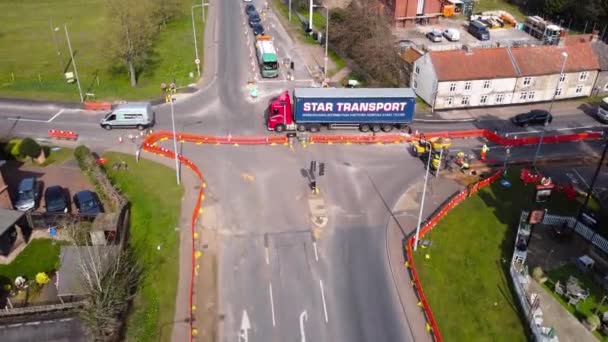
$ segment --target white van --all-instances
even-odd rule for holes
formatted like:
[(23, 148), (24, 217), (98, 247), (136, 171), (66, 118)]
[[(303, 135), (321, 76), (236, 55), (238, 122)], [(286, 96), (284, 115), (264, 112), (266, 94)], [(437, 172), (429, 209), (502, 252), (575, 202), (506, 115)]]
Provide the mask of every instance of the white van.
[(603, 98), (599, 105), (597, 113), (597, 116), (599, 120), (605, 123), (608, 123), (608, 97), (604, 97), (606, 98)]
[(134, 102), (132, 103), (122, 104), (117, 106), (113, 111), (109, 113), (101, 120), (100, 124), (103, 129), (110, 130), (116, 127), (120, 128), (131, 127), (135, 127), (141, 130), (153, 126), (155, 122), (155, 114), (149, 102)]

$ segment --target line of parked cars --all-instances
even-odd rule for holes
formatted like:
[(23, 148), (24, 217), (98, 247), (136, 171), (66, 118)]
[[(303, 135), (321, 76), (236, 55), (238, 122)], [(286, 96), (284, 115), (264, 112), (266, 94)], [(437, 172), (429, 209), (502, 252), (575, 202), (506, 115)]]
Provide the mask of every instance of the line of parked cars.
[[(443, 37), (452, 42), (460, 41), (460, 31), (456, 28), (448, 28), (443, 31), (438, 29), (434, 29), (426, 33), (426, 37), (433, 42), (441, 42)], [(481, 22), (477, 20), (472, 20), (467, 27), (467, 32), (479, 40), (484, 41), (490, 39), (490, 34), (489, 30), (486, 25)]]
[(261, 18), (253, 4), (247, 4), (245, 7), (245, 12), (248, 17), (248, 23), (249, 25), (252, 29), (254, 36), (263, 35), (265, 34), (265, 30), (262, 24), (261, 23)]
[[(21, 180), (17, 188), (17, 192), (15, 196), (15, 209), (21, 211), (32, 211), (36, 209), (40, 203), (43, 184), (35, 177), (29, 177)], [(58, 185), (46, 187), (44, 194), (44, 208), (47, 213), (67, 213), (71, 212), (71, 205), (68, 190)], [(88, 190), (84, 190), (76, 193), (72, 199), (78, 213), (80, 214), (95, 215), (103, 212), (103, 207), (99, 198), (95, 192)]]

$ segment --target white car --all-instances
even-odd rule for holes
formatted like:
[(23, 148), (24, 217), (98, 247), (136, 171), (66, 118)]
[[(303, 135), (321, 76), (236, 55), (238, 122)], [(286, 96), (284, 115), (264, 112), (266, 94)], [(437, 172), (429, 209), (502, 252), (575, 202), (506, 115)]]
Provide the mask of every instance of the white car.
[(450, 41), (455, 42), (455, 41), (459, 41), (460, 37), (460, 33), (457, 29), (453, 28), (449, 28), (443, 31), (443, 36)]
[(254, 0), (242, 0), (246, 3), (250, 3)]

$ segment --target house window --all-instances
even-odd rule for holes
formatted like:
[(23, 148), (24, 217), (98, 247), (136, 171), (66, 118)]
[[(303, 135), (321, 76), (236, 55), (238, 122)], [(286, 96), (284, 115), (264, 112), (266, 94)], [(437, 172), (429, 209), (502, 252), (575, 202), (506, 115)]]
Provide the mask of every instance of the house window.
[(583, 86), (577, 86), (575, 92), (577, 94), (578, 94), (582, 93), (583, 89)]
[(564, 82), (566, 78), (566, 74), (560, 74), (559, 81), (560, 83)]
[(499, 94), (497, 95), (496, 96), (495, 101), (498, 105), (499, 104), (503, 103), (504, 99), (504, 94)]
[(606, 83), (604, 87), (604, 90), (607, 91), (608, 91), (608, 83)]
[(528, 95), (528, 99), (531, 100), (533, 100), (535, 97), (535, 91), (530, 91)]
[(555, 96), (558, 97), (556, 96), (561, 96), (562, 94), (562, 88), (557, 88), (555, 92)]
[[(488, 99), (488, 95), (482, 95), (480, 98), (480, 104), (486, 104)], [(484, 85), (485, 87), (485, 84)]]
[(466, 82), (464, 88), (464, 90), (470, 90), (471, 88), (471, 82)]
[(587, 79), (589, 75), (587, 71), (584, 71), (579, 74), (579, 81), (583, 81), (587, 80)]
[(530, 77), (525, 77), (523, 83), (524, 86), (529, 86), (531, 84), (532, 78)]
[(456, 89), (456, 83), (450, 83), (449, 91), (452, 92), (454, 92)]
[(463, 97), (462, 97), (461, 101), (461, 105), (468, 105), (470, 101), (468, 100), (471, 99), (467, 96)]
[(416, 66), (415, 69), (415, 74), (419, 74), (420, 70), (418, 66)]
[(453, 99), (452, 97), (448, 97), (447, 99), (446, 97), (446, 105), (451, 106), (453, 103)]
[(418, 88), (417, 87), (417, 81), (414, 81), (413, 86), (414, 89)]
[(528, 93), (526, 92), (521, 92), (520, 95), (520, 100), (526, 100), (527, 98)]
[(483, 89), (489, 89), (491, 86), (491, 81), (489, 80), (485, 80), (487, 81), (484, 81), (483, 85)]

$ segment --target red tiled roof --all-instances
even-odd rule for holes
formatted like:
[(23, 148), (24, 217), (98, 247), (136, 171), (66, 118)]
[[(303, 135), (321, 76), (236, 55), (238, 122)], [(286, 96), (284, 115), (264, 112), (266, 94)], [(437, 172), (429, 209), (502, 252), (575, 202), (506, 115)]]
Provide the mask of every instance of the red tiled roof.
[(564, 58), (561, 53), (566, 52), (568, 56), (565, 67), (565, 72), (575, 72), (600, 69), (599, 62), (590, 45), (591, 44), (575, 44), (562, 47), (554, 46), (546, 46), (526, 47), (510, 48), (520, 72), (521, 76), (536, 76), (552, 74), (557, 74), (560, 72)]
[(569, 35), (569, 34), (561, 38), (561, 39), (565, 40), (565, 45), (570, 45), (583, 43), (587, 43), (591, 42), (593, 35), (591, 34), (585, 34)]
[(477, 80), (486, 79), (509, 78), (517, 77), (517, 73), (506, 48), (485, 48), (481, 49), (473, 49), (471, 53), (468, 53), (463, 50), (435, 51), (428, 52), (436, 71), (438, 80), (443, 81)]
[(411, 48), (408, 48), (400, 54), (401, 58), (405, 61), (409, 63), (411, 63), (415, 61), (421, 57), (422, 53), (416, 49), (409, 47)]

